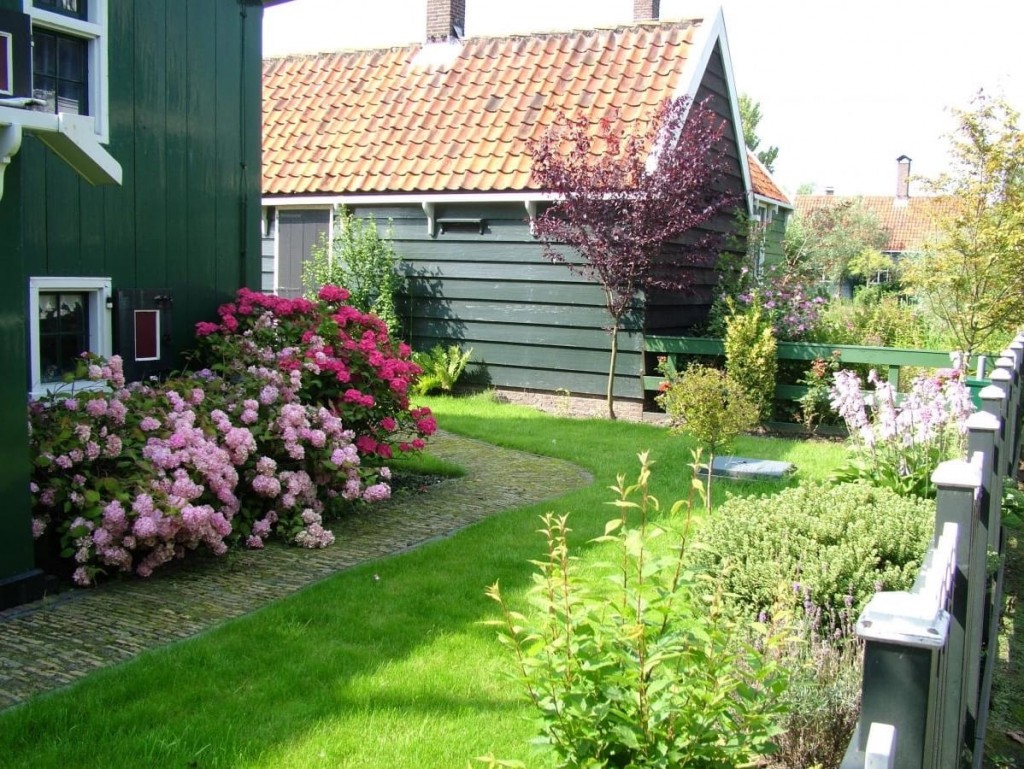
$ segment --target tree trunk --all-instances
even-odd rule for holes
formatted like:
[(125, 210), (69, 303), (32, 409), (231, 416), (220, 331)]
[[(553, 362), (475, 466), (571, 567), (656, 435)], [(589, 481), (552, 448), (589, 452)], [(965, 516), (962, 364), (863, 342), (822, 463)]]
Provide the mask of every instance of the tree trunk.
[(705, 508), (709, 513), (712, 508), (711, 496), (712, 492), (712, 473), (713, 461), (715, 456), (712, 451), (709, 455), (707, 466), (707, 480), (705, 492)]
[(616, 415), (614, 411), (614, 380), (617, 357), (617, 351), (618, 319), (613, 317), (613, 323), (610, 331), (611, 341), (610, 361), (606, 395), (607, 401), (608, 415), (610, 420), (616, 420)]

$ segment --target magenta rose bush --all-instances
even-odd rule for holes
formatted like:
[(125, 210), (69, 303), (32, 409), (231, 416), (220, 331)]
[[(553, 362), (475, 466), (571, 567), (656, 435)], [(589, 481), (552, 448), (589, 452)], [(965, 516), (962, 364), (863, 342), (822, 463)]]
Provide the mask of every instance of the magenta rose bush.
[(147, 577), (160, 565), (200, 548), (221, 555), (233, 544), (259, 549), (271, 535), (305, 547), (330, 546), (334, 538), (323, 522), (353, 504), (389, 498), (390, 469), (384, 463), (398, 451), (417, 450), (437, 427), (428, 409), (411, 409), (406, 392), (418, 372), (407, 346), (391, 342), (381, 321), (347, 306), (345, 290), (328, 286), (318, 302), (288, 300), (241, 290), (235, 302), (220, 307), (220, 323), (199, 323), (200, 353), (209, 367), (161, 382), (125, 383), (120, 360), (84, 356), (79, 374), (97, 386), (31, 403), (29, 411), (34, 470), (32, 484), (34, 534), (59, 539), (63, 557), (74, 560), (74, 581), (87, 586), (100, 574), (128, 570)]

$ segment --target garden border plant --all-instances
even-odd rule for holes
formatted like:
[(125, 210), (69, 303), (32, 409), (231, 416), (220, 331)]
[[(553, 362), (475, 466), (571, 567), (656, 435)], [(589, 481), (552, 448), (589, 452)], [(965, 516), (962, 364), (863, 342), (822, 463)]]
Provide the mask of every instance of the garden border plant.
[(390, 496), (388, 460), (398, 451), (418, 451), (437, 426), (428, 409), (411, 408), (407, 392), (419, 370), (411, 361), (409, 347), (390, 340), (383, 321), (347, 305), (348, 291), (326, 285), (316, 301), (285, 299), (241, 289), (235, 302), (220, 306), (220, 323), (197, 324), (201, 353), (211, 367), (158, 382), (125, 384), (119, 357), (104, 361), (89, 354), (82, 358), (80, 374), (103, 387), (53, 395), (31, 404), (33, 534), (39, 539), (50, 527), (62, 557), (74, 560), (74, 582), (87, 586), (101, 573), (132, 570), (146, 577), (158, 566), (200, 547), (221, 555), (233, 542), (259, 549), (271, 534), (308, 548), (331, 545), (334, 535), (323, 526), (324, 518), (357, 501), (374, 502)]
[[(495, 582), (486, 593), (501, 606), (502, 618), (489, 623), (499, 628), (498, 639), (510, 649), (517, 663), (517, 677), (539, 715), (541, 738), (554, 749), (560, 769), (612, 766), (649, 768), (741, 766), (772, 752), (781, 714), (777, 697), (786, 687), (786, 675), (770, 652), (787, 636), (764, 633), (765, 626), (729, 614), (721, 590), (712, 590), (710, 603), (699, 599), (711, 577), (691, 568), (687, 560), (694, 496), (703, 493), (702, 481), (693, 476), (689, 498), (678, 501), (663, 515), (657, 498), (650, 494), (651, 465), (648, 453), (641, 453), (638, 479), (629, 485), (621, 474), (615, 487), (617, 516), (607, 522), (604, 534), (593, 542), (611, 545), (614, 557), (590, 570), (580, 570), (568, 544), (568, 516), (542, 515), (548, 555), (535, 563), (539, 572), (529, 593), (530, 613), (512, 610)], [(666, 551), (656, 545), (663, 536), (677, 542)], [(493, 756), (480, 759), (494, 766)]]

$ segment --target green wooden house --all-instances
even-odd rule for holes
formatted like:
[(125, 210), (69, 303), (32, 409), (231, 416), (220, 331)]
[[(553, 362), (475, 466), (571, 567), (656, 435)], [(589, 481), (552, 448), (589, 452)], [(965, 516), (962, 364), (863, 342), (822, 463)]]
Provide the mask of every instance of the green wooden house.
[[(263, 135), (264, 290), (292, 296), (301, 291), (302, 264), (321, 237), (330, 236), (340, 208), (392, 227), (394, 245), (409, 280), (408, 335), (416, 350), (451, 341), (474, 350), (474, 361), (491, 385), (507, 391), (561, 391), (597, 396), (606, 390), (608, 358), (607, 316), (600, 288), (545, 260), (530, 223), (551, 197), (531, 183), (529, 145), (561, 115), (585, 115), (593, 121), (613, 114), (629, 128), (642, 128), (663, 100), (672, 97), (708, 98), (728, 127), (724, 141), (730, 162), (727, 182), (745, 203), (745, 213), (755, 216), (755, 194), (743, 142), (723, 15), (673, 21), (655, 19), (658, 3), (638, 3), (635, 23), (617, 28), (496, 37), (464, 37), (464, 3), (460, 0), (427, 0), (427, 28), (423, 44), (384, 49), (274, 58), (264, 62)], [(642, 400), (643, 334), (681, 332), (705, 320), (718, 277), (712, 268), (693, 268), (693, 290), (684, 294), (650, 296), (621, 338), (615, 397), (634, 402)], [(713, 226), (731, 229), (735, 220), (729, 215)]]
[(283, 0), (0, 0), (0, 235), (5, 273), (0, 285), (0, 364), (6, 372), (0, 391), (0, 608), (33, 599), (43, 590), (43, 574), (35, 567), (31, 531), (26, 395), (53, 389), (81, 350), (124, 356), (127, 374), (139, 378), (174, 367), (182, 350), (191, 344), (193, 327), (239, 287), (259, 285), (259, 211), (261, 30), (263, 7)]

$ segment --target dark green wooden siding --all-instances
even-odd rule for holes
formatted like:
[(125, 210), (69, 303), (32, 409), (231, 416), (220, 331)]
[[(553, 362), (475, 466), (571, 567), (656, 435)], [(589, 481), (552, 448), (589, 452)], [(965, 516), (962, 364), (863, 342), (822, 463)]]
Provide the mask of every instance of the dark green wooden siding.
[[(230, 297), (240, 285), (260, 285), (259, 198), (261, 38), (262, 7), (257, 0), (109, 0), (110, 152), (123, 169), (123, 185), (92, 188), (35, 138), (27, 135), (5, 176), (5, 190), (0, 205), (0, 238), (6, 276), (0, 283), (0, 362), (7, 376), (0, 378), (0, 492), (6, 502), (0, 512), (0, 603), (6, 600), (4, 580), (14, 580), (33, 565), (28, 490), (29, 464), (24, 410), (28, 380), (26, 356), (28, 280), (30, 276), (111, 277), (114, 290), (169, 288), (174, 298), (173, 344), (178, 351), (192, 344), (194, 323), (213, 316), (218, 303)], [(22, 11), (22, 0), (0, 0), (0, 9)]]
[[(419, 206), (355, 207), (354, 215), (365, 218), (372, 216), (382, 229), (390, 218), (393, 242), (409, 281), (409, 299), (406, 306), (410, 342), (416, 350), (453, 342), (474, 350), (473, 359), (486, 382), (494, 386), (547, 390), (566, 389), (578, 394), (604, 394), (609, 358), (608, 318), (600, 288), (583, 282), (564, 265), (555, 265), (543, 257), (541, 244), (530, 234), (525, 209), (521, 203), (437, 204), (436, 218), (483, 219), (485, 229), (463, 225), (429, 237), (426, 216)], [(638, 334), (620, 334), (620, 351), (615, 390), (619, 397), (640, 398), (641, 342)]]
[[(716, 44), (695, 97), (697, 104), (707, 100), (709, 106), (727, 125), (720, 147), (726, 157), (726, 174), (721, 186), (735, 195), (735, 209), (720, 215), (708, 225), (708, 229), (733, 234), (738, 232), (736, 224), (747, 214), (741, 164), (741, 152), (745, 152), (733, 126), (724, 64), (720, 44)], [(713, 263), (693, 266), (690, 270), (690, 289), (680, 293), (655, 292), (647, 298), (644, 331), (651, 334), (678, 334), (691, 333), (705, 324), (715, 296), (719, 277)], [(745, 247), (741, 239), (733, 238), (727, 247), (742, 253)]]
[(260, 7), (233, 0), (110, 0), (110, 152), (123, 168), (123, 185), (92, 188), (34, 138), (28, 137), (16, 161), (35, 171), (24, 174), (23, 195), (24, 243), (23, 285), (31, 275), (112, 277), (114, 289), (170, 289), (174, 300), (174, 344), (179, 350), (190, 345), (195, 322), (212, 316), (218, 303), (229, 298), (240, 285), (259, 287), (260, 264), (259, 213)]

